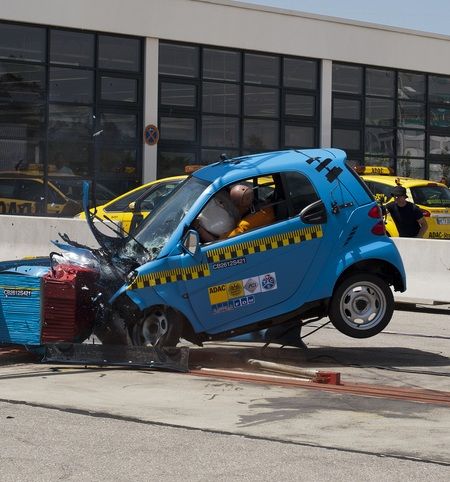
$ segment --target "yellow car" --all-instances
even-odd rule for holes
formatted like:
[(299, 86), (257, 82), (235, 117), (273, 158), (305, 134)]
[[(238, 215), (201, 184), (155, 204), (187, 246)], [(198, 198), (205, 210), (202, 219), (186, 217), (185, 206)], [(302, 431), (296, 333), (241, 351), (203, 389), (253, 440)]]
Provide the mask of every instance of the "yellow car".
[[(356, 170), (360, 175), (377, 200), (384, 203), (393, 201), (392, 190), (395, 186), (400, 185), (406, 189), (409, 201), (414, 202), (422, 211), (427, 221), (428, 229), (424, 237), (434, 239), (450, 239), (450, 189), (444, 184), (434, 181), (393, 176), (388, 168), (365, 166), (361, 167), (357, 166)], [(397, 237), (399, 235), (394, 222), (388, 213), (386, 221), (386, 231), (389, 236)]]
[[(133, 222), (133, 229), (136, 223), (145, 218), (161, 201), (168, 194), (182, 181), (188, 176), (185, 175), (160, 179), (147, 183), (127, 192), (96, 208), (95, 216), (106, 221), (110, 220), (121, 228), (124, 232), (129, 233)], [(81, 212), (76, 217), (81, 219), (85, 219), (85, 213)], [(94, 208), (90, 211), (94, 214)]]
[[(48, 182), (47, 197), (47, 203), (45, 207), (45, 186), (41, 170), (28, 170), (26, 171), (0, 171), (0, 214), (21, 215), (41, 215), (64, 216), (71, 217), (82, 209), (82, 178), (65, 174), (52, 174)], [(114, 194), (106, 188), (97, 183), (96, 190), (96, 195), (100, 203), (112, 198)]]

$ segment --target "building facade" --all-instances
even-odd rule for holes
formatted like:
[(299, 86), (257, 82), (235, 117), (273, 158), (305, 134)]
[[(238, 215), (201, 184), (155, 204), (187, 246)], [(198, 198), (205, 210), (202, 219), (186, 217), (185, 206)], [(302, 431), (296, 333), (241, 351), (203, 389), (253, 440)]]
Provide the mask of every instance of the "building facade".
[[(229, 0), (132, 0), (128, 2), (45, 0), (2, 1), (0, 32), (0, 213), (50, 214), (54, 186), (69, 198), (75, 194), (63, 190), (63, 178), (88, 179), (116, 194), (152, 179), (183, 173), (185, 165), (214, 162), (223, 152), (230, 156), (289, 148), (338, 147), (347, 151), (348, 158), (356, 164), (389, 166), (399, 175), (437, 179), (450, 174), (450, 37), (265, 7)], [(4, 199), (42, 199), (40, 211), (25, 212)], [(40, 180), (39, 188), (29, 189), (20, 173)], [(145, 138), (146, 126), (150, 126), (153, 136)]]

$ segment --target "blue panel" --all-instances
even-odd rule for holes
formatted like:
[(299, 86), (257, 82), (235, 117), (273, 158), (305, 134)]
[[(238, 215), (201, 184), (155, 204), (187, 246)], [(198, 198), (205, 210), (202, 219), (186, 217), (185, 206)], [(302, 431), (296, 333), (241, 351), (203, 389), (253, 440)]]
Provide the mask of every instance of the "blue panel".
[(0, 273), (0, 343), (24, 344), (29, 345), (40, 345), (41, 321), (41, 277), (33, 276), (29, 276), (22, 274)]

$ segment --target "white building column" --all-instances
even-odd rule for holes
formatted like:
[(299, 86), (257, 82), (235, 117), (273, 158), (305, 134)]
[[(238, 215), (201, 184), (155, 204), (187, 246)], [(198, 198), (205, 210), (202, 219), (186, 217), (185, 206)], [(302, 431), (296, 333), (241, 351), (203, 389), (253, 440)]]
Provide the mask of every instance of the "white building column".
[[(152, 38), (147, 38), (145, 52), (145, 74), (144, 97), (144, 112), (143, 116), (144, 122), (144, 128), (151, 123), (159, 128), (158, 123), (158, 58), (159, 40)], [(157, 171), (157, 144), (152, 146), (147, 145), (142, 137), (143, 147), (143, 183), (156, 179)]]
[(321, 118), (320, 141), (320, 148), (331, 147), (331, 131), (332, 109), (332, 61), (330, 60), (323, 59), (321, 63), (322, 68), (321, 69)]

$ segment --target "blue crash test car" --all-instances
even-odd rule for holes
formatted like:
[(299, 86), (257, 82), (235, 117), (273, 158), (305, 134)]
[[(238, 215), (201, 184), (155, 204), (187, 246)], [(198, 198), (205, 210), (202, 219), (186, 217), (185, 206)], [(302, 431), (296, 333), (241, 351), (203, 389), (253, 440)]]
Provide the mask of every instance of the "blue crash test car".
[[(298, 330), (302, 324), (325, 317), (342, 333), (355, 338), (371, 337), (385, 328), (392, 317), (394, 306), (392, 290), (406, 290), (404, 267), (396, 246), (385, 233), (380, 209), (366, 185), (347, 163), (345, 151), (324, 149), (278, 151), (221, 160), (196, 171), (176, 188), (156, 210), (133, 232), (121, 239), (101, 234), (89, 218), (88, 220), (102, 248), (94, 253), (104, 266), (102, 276), (105, 296), (102, 301), (104, 324), (117, 319), (126, 329), (129, 342), (138, 345), (175, 346), (181, 337), (195, 343), (266, 330)], [(230, 204), (230, 193), (235, 185), (247, 187), (253, 201), (247, 215), (271, 214), (254, 226), (250, 221), (245, 229), (230, 236), (242, 213)], [(207, 240), (201, 236), (205, 230), (211, 235)]]

